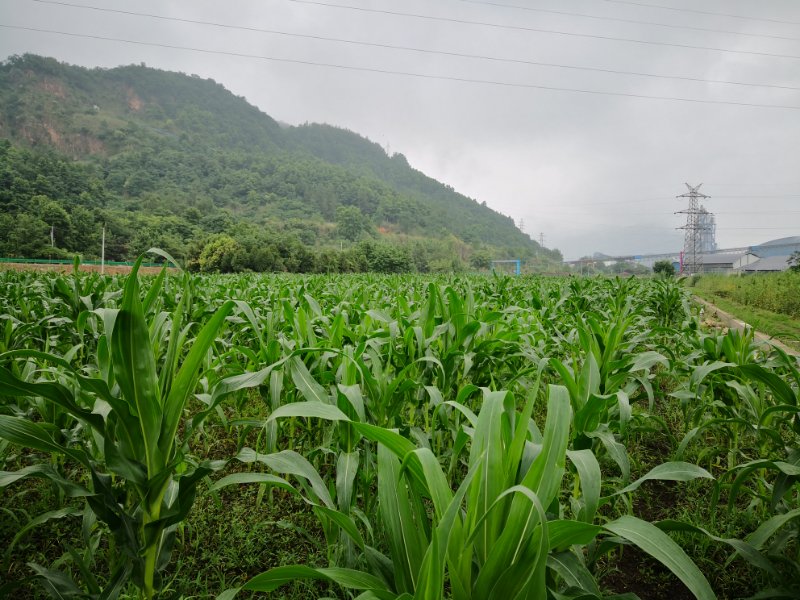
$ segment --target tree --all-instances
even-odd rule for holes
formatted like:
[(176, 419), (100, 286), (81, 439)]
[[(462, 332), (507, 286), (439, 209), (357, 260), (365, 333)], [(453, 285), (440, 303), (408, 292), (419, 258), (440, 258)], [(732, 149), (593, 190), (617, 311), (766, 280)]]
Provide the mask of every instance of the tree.
[(231, 234), (244, 251), (237, 254), (232, 266), (234, 271), (272, 272), (286, 270), (278, 248), (273, 240), (275, 237), (274, 233), (259, 227), (240, 225), (232, 230)]
[(31, 213), (37, 217), (52, 229), (54, 236), (55, 244), (59, 247), (63, 248), (67, 243), (71, 227), (71, 223), (69, 215), (65, 209), (58, 203), (43, 195), (36, 195), (31, 198)]
[(201, 219), (200, 224), (201, 228), (211, 233), (219, 234), (225, 231), (232, 226), (234, 222), (230, 214), (226, 212), (218, 212), (206, 216)]
[(359, 208), (355, 206), (340, 206), (336, 208), (335, 215), (338, 230), (341, 236), (351, 241), (355, 241), (359, 238), (361, 233), (367, 229), (366, 219)]
[(242, 250), (240, 244), (235, 240), (229, 236), (222, 234), (214, 237), (206, 244), (201, 253), (198, 260), (200, 270), (204, 272), (216, 272), (229, 273), (234, 270), (233, 266)]
[(72, 209), (70, 219), (72, 227), (69, 241), (68, 239), (67, 249), (75, 251), (85, 257), (90, 256), (99, 256), (101, 249), (102, 224), (98, 224), (95, 219), (95, 215), (89, 210), (81, 206), (77, 206)]
[(788, 264), (790, 265), (790, 270), (794, 272), (800, 272), (800, 251), (795, 251), (788, 260)]
[(654, 274), (660, 275), (663, 277), (673, 277), (675, 274), (675, 268), (672, 262), (668, 260), (661, 260), (663, 261), (658, 261), (654, 264), (653, 269)]
[(377, 243), (370, 241), (362, 241), (358, 246), (360, 250), (365, 256), (367, 269), (372, 272), (393, 273), (401, 273), (413, 271), (413, 264), (411, 254), (407, 248), (387, 243)]
[(473, 252), (469, 259), (469, 263), (473, 269), (489, 269), (492, 265), (492, 254), (488, 250), (480, 249)]
[(49, 231), (48, 225), (34, 216), (26, 213), (20, 213), (16, 217), (9, 215), (2, 215), (3, 219), (0, 222), (0, 246), (3, 255), (12, 257), (41, 258), (52, 256), (53, 252), (50, 246)]

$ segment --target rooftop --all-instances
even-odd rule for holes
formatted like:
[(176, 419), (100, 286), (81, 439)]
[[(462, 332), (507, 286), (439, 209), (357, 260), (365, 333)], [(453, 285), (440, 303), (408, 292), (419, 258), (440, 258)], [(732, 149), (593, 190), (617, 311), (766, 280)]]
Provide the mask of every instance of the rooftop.
[(790, 236), (792, 237), (787, 237), (769, 241), (762, 244), (756, 245), (752, 248), (757, 248), (763, 246), (781, 246), (800, 245), (800, 236)]
[(698, 256), (699, 262), (705, 265), (714, 264), (731, 264), (731, 265), (745, 255), (747, 253), (736, 252), (738, 253), (717, 253), (703, 254)]
[(762, 258), (755, 262), (748, 265), (743, 266), (742, 270), (746, 272), (775, 271), (781, 271), (789, 269), (788, 256), (772, 256), (770, 257)]

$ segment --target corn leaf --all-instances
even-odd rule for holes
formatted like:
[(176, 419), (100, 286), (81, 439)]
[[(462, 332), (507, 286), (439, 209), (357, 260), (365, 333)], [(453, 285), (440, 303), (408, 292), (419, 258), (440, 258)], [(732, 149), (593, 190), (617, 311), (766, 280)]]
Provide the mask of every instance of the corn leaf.
[(705, 578), (698, 568), (679, 546), (668, 536), (654, 525), (632, 516), (623, 516), (616, 520), (605, 524), (604, 529), (632, 543), (667, 567), (682, 581), (698, 600), (715, 600), (716, 596)]

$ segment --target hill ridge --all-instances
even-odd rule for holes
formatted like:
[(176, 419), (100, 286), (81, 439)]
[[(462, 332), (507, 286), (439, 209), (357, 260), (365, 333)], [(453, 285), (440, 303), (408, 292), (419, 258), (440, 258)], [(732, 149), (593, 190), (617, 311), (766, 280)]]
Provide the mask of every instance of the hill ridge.
[[(165, 244), (186, 257), (196, 256), (210, 236), (226, 233), (235, 238), (250, 235), (248, 227), (263, 227), (321, 249), (367, 242), (405, 246), (423, 245), (433, 261), (485, 263), (487, 259), (512, 257), (558, 259), (558, 253), (543, 249), (515, 226), (513, 220), (411, 167), (403, 154), (388, 155), (380, 145), (356, 133), (327, 124), (284, 125), (213, 80), (134, 64), (110, 69), (77, 67), (35, 55), (14, 56), (0, 64), (0, 137), (7, 139), (15, 153), (50, 153), (55, 170), (68, 170), (69, 159), (77, 164), (89, 186), (102, 191), (103, 220), (128, 221), (128, 234), (121, 223), (117, 230), (119, 258), (128, 258), (146, 242)], [(17, 196), (10, 206), (44, 222), (46, 215), (32, 198), (44, 196), (67, 211), (66, 222), (82, 201), (31, 190), (26, 199), (24, 189), (5, 193)], [(13, 243), (0, 240), (0, 250), (14, 251)], [(8, 171), (9, 151), (3, 153)], [(65, 251), (81, 250), (67, 245)]]

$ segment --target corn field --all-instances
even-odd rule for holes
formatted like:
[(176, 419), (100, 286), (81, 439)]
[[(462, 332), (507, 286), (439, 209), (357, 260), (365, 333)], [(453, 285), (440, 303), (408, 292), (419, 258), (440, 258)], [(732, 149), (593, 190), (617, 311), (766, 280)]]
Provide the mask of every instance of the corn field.
[[(705, 331), (681, 284), (668, 280), (513, 277), (468, 275), (196, 276), (174, 269), (155, 276), (105, 276), (77, 271), (69, 274), (0, 271), (0, 598), (329, 598), (371, 600), (488, 600), (630, 598), (796, 598), (800, 596), (800, 432), (798, 359), (755, 343), (750, 333)], [(301, 522), (281, 521), (284, 556), (303, 545), (314, 547), (313, 560), (295, 562), (253, 555), (247, 569), (215, 566), (217, 578), (179, 568), (191, 543), (205, 533), (194, 519), (211, 511), (223, 522), (241, 505), (251, 518), (290, 506)]]

